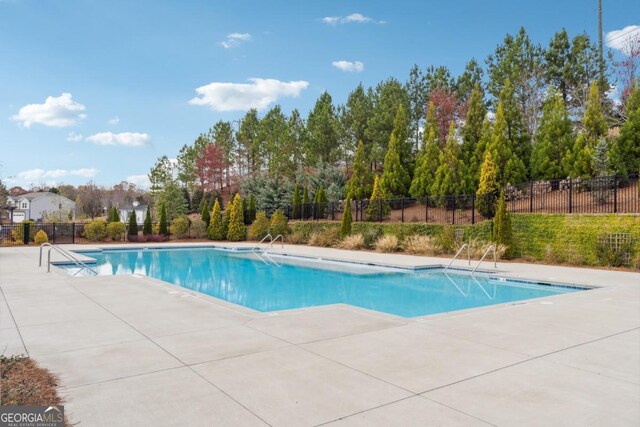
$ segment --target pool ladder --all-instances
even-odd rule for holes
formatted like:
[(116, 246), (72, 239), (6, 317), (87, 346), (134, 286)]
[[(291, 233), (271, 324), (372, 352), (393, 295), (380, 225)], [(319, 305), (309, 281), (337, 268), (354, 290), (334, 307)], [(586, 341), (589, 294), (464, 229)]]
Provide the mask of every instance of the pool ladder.
[(254, 246), (251, 250), (262, 262), (268, 265), (271, 263), (276, 266), (280, 267), (282, 266), (270, 256), (266, 250), (266, 249), (261, 249), (259, 253), (257, 249), (260, 249), (260, 245), (269, 239), (269, 244), (268, 242), (267, 248), (268, 249), (273, 247), (273, 243), (279, 239), (281, 240), (281, 248), (284, 248), (284, 237), (281, 235), (276, 236), (275, 238), (269, 233), (261, 239), (261, 241)]
[(63, 249), (58, 246), (48, 243), (44, 243), (40, 246), (39, 257), (39, 267), (43, 266), (42, 265), (42, 253), (44, 247), (49, 247), (47, 255), (47, 272), (50, 272), (51, 262), (51, 251), (54, 250), (63, 256), (70, 261), (75, 265), (79, 267), (79, 269), (74, 275), (74, 276), (84, 269), (88, 270), (88, 271), (94, 275), (98, 275), (97, 271), (86, 264), (69, 252)]
[[(494, 268), (497, 268), (497, 262), (496, 249), (495, 245), (491, 244), (487, 249), (482, 256), (480, 260), (473, 269), (471, 273), (472, 277), (476, 271), (490, 251), (493, 251)], [(470, 248), (469, 244), (465, 243), (460, 248), (455, 255), (447, 265), (443, 271), (446, 272), (452, 264), (462, 252), (466, 246), (467, 250), (468, 264), (471, 265)]]

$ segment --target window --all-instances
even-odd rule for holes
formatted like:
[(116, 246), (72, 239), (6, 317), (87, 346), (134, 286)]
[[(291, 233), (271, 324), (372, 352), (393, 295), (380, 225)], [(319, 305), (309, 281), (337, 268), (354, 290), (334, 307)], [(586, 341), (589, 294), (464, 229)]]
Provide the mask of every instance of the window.
[(23, 209), (27, 209), (28, 205), (27, 202), (22, 202), (22, 204), (21, 208)]

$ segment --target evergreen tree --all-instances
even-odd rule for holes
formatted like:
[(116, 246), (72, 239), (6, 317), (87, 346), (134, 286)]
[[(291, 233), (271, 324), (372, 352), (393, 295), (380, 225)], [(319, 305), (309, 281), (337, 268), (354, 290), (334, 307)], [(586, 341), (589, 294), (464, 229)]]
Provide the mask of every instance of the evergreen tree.
[(593, 172), (591, 162), (593, 154), (593, 150), (589, 146), (584, 132), (580, 132), (577, 136), (572, 147), (566, 151), (562, 159), (562, 164), (566, 175), (573, 178), (580, 177), (587, 177), (592, 176)]
[(493, 229), (493, 239), (496, 245), (503, 245), (507, 248), (505, 254), (508, 259), (511, 255), (513, 243), (512, 230), (510, 215), (506, 208), (506, 204), (504, 190), (503, 190), (500, 195), (498, 206), (494, 220)]
[(244, 219), (242, 209), (242, 201), (240, 195), (236, 194), (229, 208), (231, 210), (230, 219), (227, 235), (227, 240), (232, 241), (242, 241), (246, 239), (246, 228), (244, 223)]
[(254, 220), (255, 222), (256, 216), (256, 209), (255, 202), (253, 194), (250, 195), (248, 210), (249, 220), (252, 224)]
[(596, 176), (607, 176), (611, 173), (609, 160), (608, 155), (609, 150), (609, 146), (606, 139), (602, 138), (598, 142), (594, 148), (592, 156), (592, 162), (594, 174)]
[(211, 219), (210, 223), (208, 227), (208, 235), (209, 239), (214, 240), (224, 240), (226, 237), (226, 233), (224, 232), (224, 228), (221, 209), (218, 200), (215, 200), (211, 214)]
[(313, 109), (309, 114), (307, 124), (308, 139), (306, 141), (306, 157), (309, 163), (314, 165), (320, 162), (333, 163), (338, 157), (339, 149), (338, 145), (339, 139), (339, 125), (330, 94), (325, 91), (318, 99)]
[(299, 185), (296, 181), (296, 183), (294, 188), (293, 203), (293, 219), (300, 219), (301, 215), (301, 199)]
[(486, 117), (486, 107), (484, 103), (484, 96), (479, 83), (476, 83), (472, 90), (465, 119), (465, 123), (462, 129), (462, 145), (461, 152), (463, 164), (465, 165), (464, 178), (464, 189), (466, 193), (470, 193), (474, 191), (477, 185), (477, 178), (479, 171), (479, 165), (480, 161), (475, 158), (476, 151), (479, 143), (483, 135), (483, 123)]
[(207, 227), (209, 226), (211, 217), (210, 216), (210, 206), (208, 201), (204, 201), (206, 202), (204, 203), (201, 211), (201, 218), (205, 223)]
[(321, 185), (316, 192), (314, 199), (315, 209), (316, 215), (316, 219), (324, 219), (325, 215), (326, 207), (328, 201), (324, 189), (322, 185)]
[(497, 167), (498, 181), (501, 186), (505, 186), (509, 184), (517, 184), (526, 181), (526, 169), (521, 159), (514, 153), (512, 142), (509, 138), (507, 124), (504, 110), (502, 106), (502, 102), (499, 102), (496, 113), (496, 117), (493, 129), (493, 133), (491, 141), (487, 149), (491, 150), (493, 159)]
[(152, 221), (150, 209), (149, 205), (147, 205), (146, 213), (145, 218), (143, 225), (143, 235), (149, 235), (153, 234), (152, 225)]
[(302, 219), (308, 219), (310, 215), (310, 211), (311, 211), (309, 204), (310, 203), (308, 189), (305, 185), (303, 190), (302, 207)]
[(403, 165), (398, 150), (398, 145), (405, 142), (400, 138), (406, 138), (406, 125), (402, 105), (397, 109), (395, 125), (389, 141), (387, 153), (384, 160), (383, 173), (380, 180), (380, 184), (387, 195), (391, 197), (402, 197), (407, 194), (411, 182), (410, 177)]
[(363, 142), (359, 140), (354, 160), (353, 169), (353, 173), (345, 188), (347, 198), (350, 198), (356, 200), (361, 200), (370, 197), (372, 190), (373, 176), (367, 161)]
[(464, 165), (461, 159), (460, 146), (457, 141), (454, 122), (451, 122), (448, 134), (447, 142), (440, 156), (439, 165), (435, 175), (435, 178), (431, 188), (431, 193), (438, 196), (457, 195), (462, 193), (464, 189), (464, 178), (463, 171)]
[(413, 149), (412, 151), (413, 143), (409, 140), (408, 133), (408, 124), (405, 109), (401, 103), (398, 108), (394, 120), (394, 125), (390, 139), (395, 137), (396, 148), (402, 165), (405, 171), (413, 170), (414, 166)]
[(169, 234), (168, 223), (167, 214), (167, 210), (166, 206), (162, 203), (159, 224), (159, 234), (163, 236), (168, 236)]
[(379, 221), (390, 215), (390, 207), (385, 193), (380, 184), (380, 180), (378, 174), (375, 177), (372, 194), (367, 208), (365, 214), (367, 221)]
[(223, 236), (226, 237), (228, 233), (231, 217), (232, 208), (232, 204), (233, 200), (227, 205), (227, 209), (224, 211), (223, 218), (223, 223), (222, 221), (223, 227)]
[(480, 171), (480, 180), (475, 202), (476, 208), (481, 215), (487, 218), (491, 218), (495, 215), (496, 201), (496, 193), (499, 188), (499, 184), (497, 180), (497, 172), (495, 164), (492, 157), (491, 151), (487, 149)]
[(138, 229), (136, 216), (135, 209), (132, 209), (129, 220), (128, 236), (129, 235), (137, 236), (138, 232)]
[(438, 168), (439, 162), (440, 149), (436, 139), (436, 128), (431, 128), (423, 134), (425, 137), (416, 162), (416, 167), (413, 180), (411, 184), (409, 192), (412, 197), (423, 197), (429, 195), (430, 191), (435, 179), (435, 175)]
[(571, 121), (561, 95), (557, 91), (549, 92), (543, 108), (543, 114), (536, 135), (531, 158), (531, 174), (533, 179), (540, 180), (561, 179), (564, 175), (564, 169), (561, 160), (566, 151), (572, 147), (573, 143), (573, 130)]
[(602, 137), (606, 136), (608, 130), (608, 126), (604, 115), (602, 103), (600, 96), (600, 90), (597, 82), (592, 82), (589, 88), (589, 91), (583, 124), (585, 135), (590, 146), (593, 147)]
[[(500, 94), (499, 102), (502, 103), (506, 128), (506, 137), (510, 140), (511, 149), (514, 155), (521, 160), (525, 168), (525, 172), (529, 170), (529, 166), (532, 147), (531, 140), (526, 124), (524, 120), (522, 107), (515, 94), (515, 89), (510, 79), (506, 79), (504, 86)], [(526, 173), (522, 180), (526, 180)], [(511, 183), (516, 185), (516, 182)]]
[(610, 160), (612, 168), (617, 174), (625, 177), (629, 174), (633, 173), (637, 173), (640, 168), (640, 81), (635, 84), (626, 104), (627, 120), (621, 127), (619, 136), (614, 142), (610, 151)]
[(351, 234), (352, 216), (351, 203), (351, 199), (347, 198), (345, 201), (344, 208), (342, 216), (340, 231), (340, 238), (342, 239), (347, 236)]

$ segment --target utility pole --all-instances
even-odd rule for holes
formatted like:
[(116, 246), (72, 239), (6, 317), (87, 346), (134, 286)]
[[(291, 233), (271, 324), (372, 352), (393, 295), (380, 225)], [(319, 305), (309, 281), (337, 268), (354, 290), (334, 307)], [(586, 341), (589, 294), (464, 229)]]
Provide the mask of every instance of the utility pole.
[(602, 0), (598, 0), (598, 31), (599, 53), (599, 65), (600, 77), (601, 81), (604, 81), (604, 66), (603, 45), (603, 41), (602, 36), (603, 38), (602, 19)]

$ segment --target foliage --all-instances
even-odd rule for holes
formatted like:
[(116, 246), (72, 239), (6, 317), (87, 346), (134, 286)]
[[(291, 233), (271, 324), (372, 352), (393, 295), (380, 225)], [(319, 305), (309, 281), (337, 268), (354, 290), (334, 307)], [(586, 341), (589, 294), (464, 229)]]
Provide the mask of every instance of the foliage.
[(493, 160), (496, 166), (497, 172), (497, 179), (501, 186), (505, 186), (509, 184), (515, 184), (526, 181), (526, 171), (524, 163), (514, 152), (512, 141), (509, 137), (505, 113), (502, 102), (499, 102), (496, 113), (496, 117), (493, 129), (493, 134), (487, 149), (491, 151)]
[(397, 146), (405, 141), (398, 139), (406, 136), (403, 132), (406, 128), (406, 123), (402, 106), (400, 106), (397, 111), (392, 134), (388, 145), (388, 149), (384, 160), (383, 173), (380, 179), (380, 184), (386, 194), (390, 197), (402, 197), (408, 194), (408, 190), (411, 182), (410, 177), (401, 161)]
[(340, 231), (340, 238), (343, 239), (347, 236), (351, 234), (352, 215), (351, 204), (351, 199), (347, 198), (344, 203), (344, 208), (342, 216)]
[(168, 236), (169, 234), (168, 225), (167, 214), (167, 210), (166, 206), (162, 203), (161, 208), (159, 223), (159, 232), (158, 234), (162, 236)]
[(232, 241), (240, 241), (245, 240), (246, 236), (246, 228), (244, 224), (244, 218), (242, 208), (242, 203), (240, 195), (236, 194), (231, 204), (228, 208), (230, 209), (230, 218), (227, 235), (227, 240)]
[(265, 211), (258, 211), (255, 219), (250, 226), (248, 232), (248, 236), (250, 240), (260, 240), (269, 234), (270, 222), (266, 215)]
[(479, 83), (476, 83), (471, 93), (464, 125), (462, 128), (462, 134), (461, 159), (465, 167), (464, 182), (465, 180), (464, 191), (467, 193), (473, 193), (477, 187), (479, 170), (480, 158), (476, 158), (476, 151), (483, 134), (483, 123), (486, 116), (486, 107), (483, 100), (484, 96)]
[(120, 218), (118, 210), (114, 205), (108, 212), (107, 215), (107, 223), (114, 222), (119, 222)]
[(221, 209), (218, 200), (215, 200), (212, 211), (210, 216), (211, 218), (210, 222), (208, 226), (208, 235), (209, 239), (216, 240), (224, 240), (226, 237), (225, 229), (224, 228)]
[(25, 224), (28, 225), (29, 231), (29, 241), (34, 241), (36, 230), (35, 225), (35, 221), (31, 220), (27, 220), (19, 223), (17, 227), (13, 229), (11, 233), (12, 237), (15, 242), (24, 242), (24, 228)]
[(337, 227), (328, 228), (322, 232), (312, 232), (307, 243), (311, 246), (331, 247), (336, 245), (339, 241), (339, 231)]
[(187, 202), (184, 198), (184, 196), (180, 188), (174, 180), (170, 180), (165, 183), (163, 188), (156, 199), (156, 206), (164, 206), (167, 212), (168, 219), (172, 219), (179, 215), (188, 213)]
[(389, 216), (390, 212), (390, 207), (388, 203), (386, 195), (380, 185), (379, 176), (376, 175), (374, 182), (373, 191), (367, 208), (365, 214), (367, 221), (372, 221), (381, 220)]
[[(421, 197), (429, 195), (435, 179), (435, 175), (438, 168), (439, 162), (440, 148), (436, 140), (436, 130), (434, 126), (425, 129), (422, 147), (419, 153), (413, 179), (409, 191), (412, 197)], [(433, 114), (433, 104), (429, 104), (429, 111)]]
[(138, 233), (138, 228), (136, 214), (135, 209), (132, 209), (129, 219), (129, 223), (127, 233), (128, 231), (128, 235), (137, 235)]
[(306, 178), (308, 187), (317, 189), (322, 186), (327, 201), (336, 202), (343, 199), (346, 185), (345, 179), (341, 171), (336, 167), (327, 163), (319, 163), (316, 168), (312, 169), (306, 174)]
[(339, 155), (339, 128), (335, 108), (332, 103), (332, 99), (328, 92), (324, 91), (318, 99), (313, 109), (309, 114), (307, 122), (307, 127), (308, 137), (305, 149), (307, 160), (312, 166), (320, 162), (333, 163), (338, 159)]
[(362, 234), (355, 234), (353, 235), (348, 235), (342, 238), (342, 240), (338, 243), (337, 247), (348, 250), (356, 250), (361, 249), (365, 247), (365, 242), (364, 238)]
[(609, 153), (612, 169), (618, 174), (623, 176), (632, 173), (637, 173), (640, 169), (640, 82), (637, 82), (627, 100), (626, 107), (627, 120), (620, 129), (620, 135), (614, 142)]
[[(34, 239), (35, 244), (39, 246), (43, 244), (44, 243), (48, 243), (49, 240), (47, 234), (44, 230), (41, 229), (35, 234)], [(124, 228), (124, 224), (119, 224), (122, 225)]]
[(253, 195), (254, 194), (251, 194), (249, 199), (248, 210), (247, 214), (248, 214), (247, 222), (251, 223), (255, 220), (256, 216), (256, 208), (255, 201)]
[(481, 215), (487, 218), (492, 218), (495, 214), (496, 203), (495, 202), (495, 195), (499, 187), (497, 180), (497, 173), (495, 165), (493, 162), (491, 151), (487, 150), (481, 168), (480, 184), (476, 196), (476, 200), (475, 204), (478, 211)]
[(251, 194), (254, 198), (255, 208), (258, 210), (272, 211), (278, 209), (285, 209), (291, 202), (293, 195), (294, 185), (288, 180), (278, 177), (273, 177), (266, 175), (255, 175), (242, 181), (241, 186), (243, 194)]
[(506, 208), (506, 205), (504, 191), (501, 191), (500, 197), (494, 221), (493, 240), (496, 245), (504, 245), (507, 249), (506, 256), (509, 257), (510, 253), (509, 249), (513, 246), (513, 241), (511, 221), (510, 215)]
[(211, 219), (211, 209), (208, 202), (204, 201), (200, 216), (201, 218), (205, 223), (207, 227), (209, 226)]
[(293, 211), (292, 214), (293, 219), (300, 219), (301, 217), (301, 197), (299, 185), (296, 181), (296, 183), (294, 189), (293, 201), (292, 206)]
[(372, 191), (373, 177), (367, 161), (363, 142), (361, 139), (358, 143), (353, 165), (353, 173), (345, 188), (347, 198), (355, 200), (361, 200), (370, 197)]
[(117, 221), (119, 222), (111, 222), (106, 225), (106, 234), (110, 239), (114, 241), (121, 240), (124, 235), (126, 231), (126, 227), (124, 223)]
[(464, 165), (461, 159), (460, 146), (456, 138), (455, 131), (455, 127), (453, 122), (451, 122), (446, 145), (440, 155), (439, 164), (435, 174), (434, 181), (431, 188), (431, 194), (438, 196), (455, 195), (460, 194), (464, 188), (464, 180), (463, 171)]
[(98, 220), (94, 220), (84, 225), (84, 229), (83, 234), (85, 238), (91, 241), (102, 241), (106, 236), (106, 226), (105, 222)]
[(173, 232), (178, 239), (183, 239), (189, 236), (190, 220), (186, 215), (182, 215), (175, 218), (172, 223)]
[(375, 243), (375, 247), (376, 251), (381, 252), (396, 252), (399, 248), (399, 242), (398, 238), (394, 235), (382, 235)]
[(316, 218), (324, 218), (326, 209), (327, 199), (323, 186), (321, 185), (316, 192), (314, 199), (315, 210)]
[(305, 186), (303, 190), (301, 219), (308, 219), (310, 216), (309, 201), (309, 197), (308, 188)]
[(201, 239), (205, 239), (208, 235), (208, 231), (205, 223), (200, 218), (196, 218), (191, 221), (190, 229), (189, 233), (192, 238)]
[(431, 236), (427, 235), (412, 235), (407, 237), (404, 241), (402, 245), (404, 251), (411, 254), (422, 255), (431, 255), (431, 256), (440, 254), (441, 250), (435, 238)]
[(146, 213), (142, 231), (144, 236), (151, 235), (152, 233), (152, 221), (150, 207), (147, 205)]
[(269, 231), (275, 239), (279, 235), (286, 236), (290, 233), (287, 218), (282, 211), (276, 210), (272, 215), (270, 220)]

